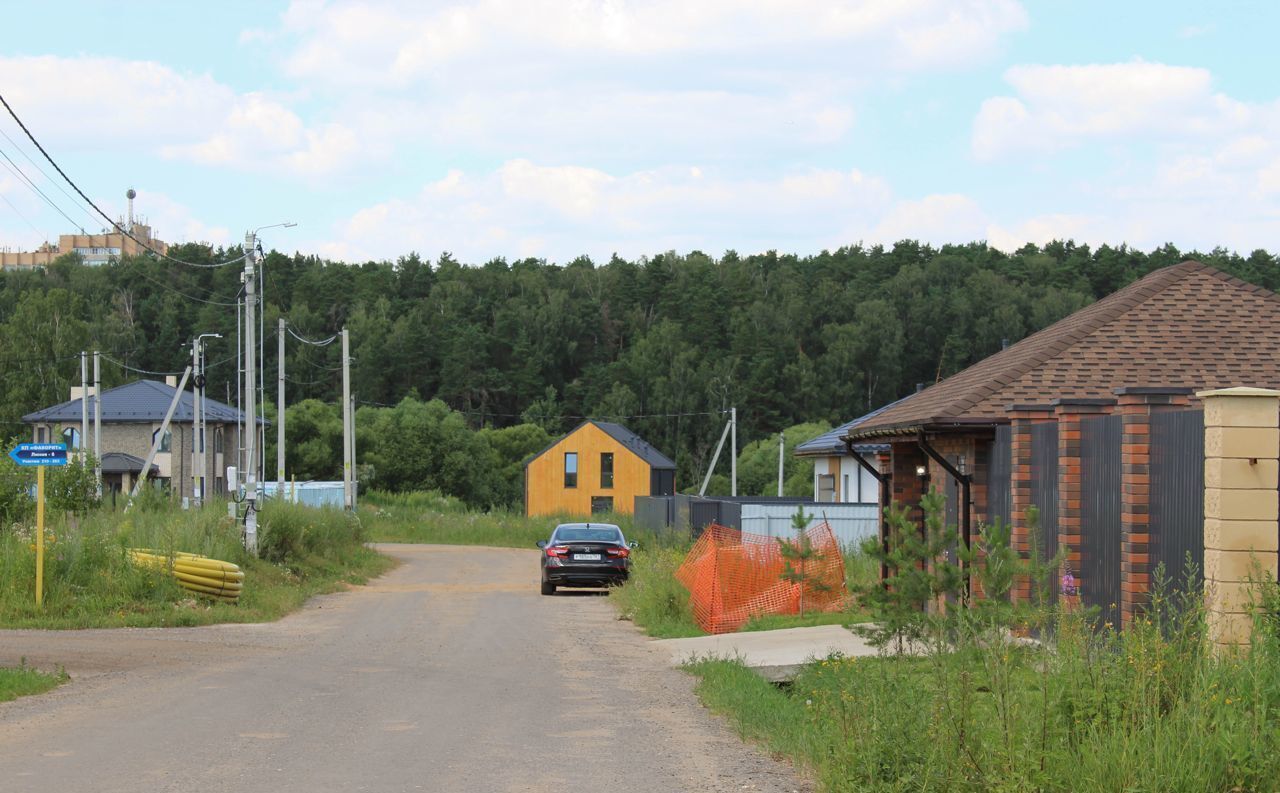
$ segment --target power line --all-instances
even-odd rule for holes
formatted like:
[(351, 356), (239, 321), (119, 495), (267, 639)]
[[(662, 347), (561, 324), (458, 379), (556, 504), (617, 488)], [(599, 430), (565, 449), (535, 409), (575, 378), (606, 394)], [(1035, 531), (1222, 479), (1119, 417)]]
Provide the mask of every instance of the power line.
[(37, 161), (28, 154), (24, 148), (20, 145), (0, 127), (0, 134), (13, 145), (14, 148), (50, 183), (55, 187), (65, 196), (72, 201), (73, 205), (75, 206), (89, 218), (91, 222), (96, 222), (96, 219), (80, 204), (76, 200), (60, 183), (50, 177), (46, 171), (41, 167)]
[(46, 203), (65, 218), (74, 227), (80, 227), (71, 217), (28, 177), (4, 150), (0, 148), (0, 155), (6, 162), (1, 164), (37, 195)]
[(0, 200), (2, 200), (12, 209), (15, 214), (25, 222), (38, 234), (45, 234), (32, 223), (3, 193), (0, 193)]
[(251, 253), (247, 251), (238, 258), (230, 261), (214, 264), (204, 264), (188, 262), (171, 257), (154, 249), (125, 229), (112, 219), (95, 204), (63, 170), (33, 135), (2, 95), (0, 95), (0, 102), (27, 137), (66, 182), (71, 186), (84, 202), (91, 207), (115, 229), (144, 249), (159, 257), (182, 265), (205, 268), (226, 266), (244, 260)]
[(318, 347), (322, 347), (332, 343), (340, 337), (340, 334), (335, 334), (323, 340), (318, 341), (305, 338), (294, 331), (291, 325), (286, 323), (285, 328), (289, 334), (302, 343)]

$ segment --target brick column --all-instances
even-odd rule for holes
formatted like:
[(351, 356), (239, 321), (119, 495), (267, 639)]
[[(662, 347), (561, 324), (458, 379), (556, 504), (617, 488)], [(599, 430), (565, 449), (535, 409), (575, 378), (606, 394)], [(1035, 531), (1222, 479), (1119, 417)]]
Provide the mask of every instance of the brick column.
[(1058, 546), (1066, 551), (1063, 568), (1058, 576), (1069, 570), (1075, 578), (1078, 592), (1082, 578), (1083, 560), (1082, 489), (1082, 420), (1110, 413), (1116, 403), (1112, 399), (1059, 399), (1053, 401), (1058, 423), (1058, 517), (1057, 526)]
[(927, 485), (917, 474), (917, 465), (928, 465), (928, 459), (915, 442), (892, 443), (892, 498), (895, 505), (910, 507), (909, 514), (913, 523), (919, 524), (923, 515), (920, 501), (926, 490)]
[(1121, 626), (1127, 626), (1143, 612), (1148, 602), (1152, 568), (1149, 518), (1150, 474), (1150, 416), (1157, 411), (1188, 407), (1191, 389), (1163, 387), (1126, 387), (1114, 390), (1118, 401), (1116, 412), (1122, 416), (1121, 492)]
[(1280, 467), (1280, 433), (1278, 415), (1280, 408), (1280, 391), (1250, 388), (1234, 388), (1200, 392), (1205, 405), (1205, 590), (1209, 635), (1216, 648), (1223, 649), (1248, 644), (1252, 628), (1250, 582), (1255, 576), (1275, 581), (1278, 569), (1277, 500), (1278, 471)]
[[(1031, 485), (1033, 476), (1031, 452), (1031, 428), (1032, 424), (1054, 419), (1054, 409), (1047, 405), (1011, 405), (1007, 407), (1011, 422), (1011, 545), (1022, 559), (1029, 559), (1031, 550), (1031, 540), (1025, 517), (1027, 508), (1031, 505)], [(1029, 599), (1031, 595), (1030, 579), (1022, 577), (1015, 583), (1013, 595), (1016, 600)]]

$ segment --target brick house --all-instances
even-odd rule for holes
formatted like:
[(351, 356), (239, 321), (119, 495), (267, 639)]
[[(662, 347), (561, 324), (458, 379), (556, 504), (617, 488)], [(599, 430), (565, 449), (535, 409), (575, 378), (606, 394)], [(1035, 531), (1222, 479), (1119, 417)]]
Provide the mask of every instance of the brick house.
[[(1030, 553), (1030, 538), (1023, 516), (1046, 470), (1055, 478), (1057, 543), (1066, 550), (1068, 563), (1080, 570), (1082, 490), (1080, 449), (1081, 423), (1095, 416), (1118, 415), (1122, 431), (1120, 468), (1121, 488), (1122, 583), (1127, 617), (1142, 602), (1150, 580), (1149, 530), (1150, 452), (1149, 438), (1153, 414), (1192, 406), (1197, 390), (1239, 386), (1280, 387), (1280, 296), (1192, 260), (1159, 270), (958, 373), (901, 401), (845, 433), (848, 443), (887, 443), (890, 451), (879, 459), (883, 486), (893, 501), (916, 507), (923, 492), (932, 485), (947, 494), (948, 521), (960, 526), (965, 537), (998, 514), (1013, 521), (1013, 544), (1024, 554)], [(1043, 424), (1055, 424), (1056, 455), (1038, 468), (1031, 459), (1032, 437)]]
[[(128, 492), (141, 475), (144, 462), (176, 391), (176, 383), (171, 377), (169, 382), (141, 380), (103, 391), (101, 410), (101, 438), (104, 494), (109, 498), (115, 493)], [(155, 480), (179, 496), (194, 496), (196, 451), (194, 421), (194, 396), (192, 392), (183, 392), (148, 477)], [(242, 411), (206, 397), (204, 403), (206, 438), (204, 449), (208, 496), (226, 493), (225, 470), (227, 466), (238, 465)], [(23, 416), (22, 421), (32, 427), (32, 441), (37, 442), (63, 442), (71, 449), (81, 447), (81, 396), (79, 387), (73, 387), (70, 400)], [(92, 448), (93, 438), (94, 396), (90, 393), (87, 406), (90, 427), (84, 448)]]

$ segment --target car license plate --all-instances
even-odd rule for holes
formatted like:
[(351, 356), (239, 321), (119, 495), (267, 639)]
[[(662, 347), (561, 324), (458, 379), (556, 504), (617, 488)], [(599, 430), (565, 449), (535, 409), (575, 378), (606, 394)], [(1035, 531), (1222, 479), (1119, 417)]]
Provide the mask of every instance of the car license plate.
[(600, 561), (602, 557), (600, 554), (574, 554), (573, 557), (575, 561)]

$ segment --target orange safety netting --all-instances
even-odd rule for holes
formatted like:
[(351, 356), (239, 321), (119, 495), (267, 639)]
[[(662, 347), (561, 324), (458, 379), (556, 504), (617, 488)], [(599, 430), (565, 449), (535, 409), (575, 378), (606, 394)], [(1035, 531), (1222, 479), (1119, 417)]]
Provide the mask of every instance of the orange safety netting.
[[(787, 565), (776, 537), (743, 533), (734, 529), (712, 524), (706, 528), (676, 572), (677, 579), (689, 590), (695, 619), (702, 629), (712, 634), (735, 631), (753, 617), (768, 614), (797, 614), (800, 608), (801, 584), (782, 579)], [(845, 570), (843, 557), (830, 526), (824, 521), (807, 529), (806, 533), (817, 555), (804, 564), (804, 611), (835, 611), (845, 604)]]

